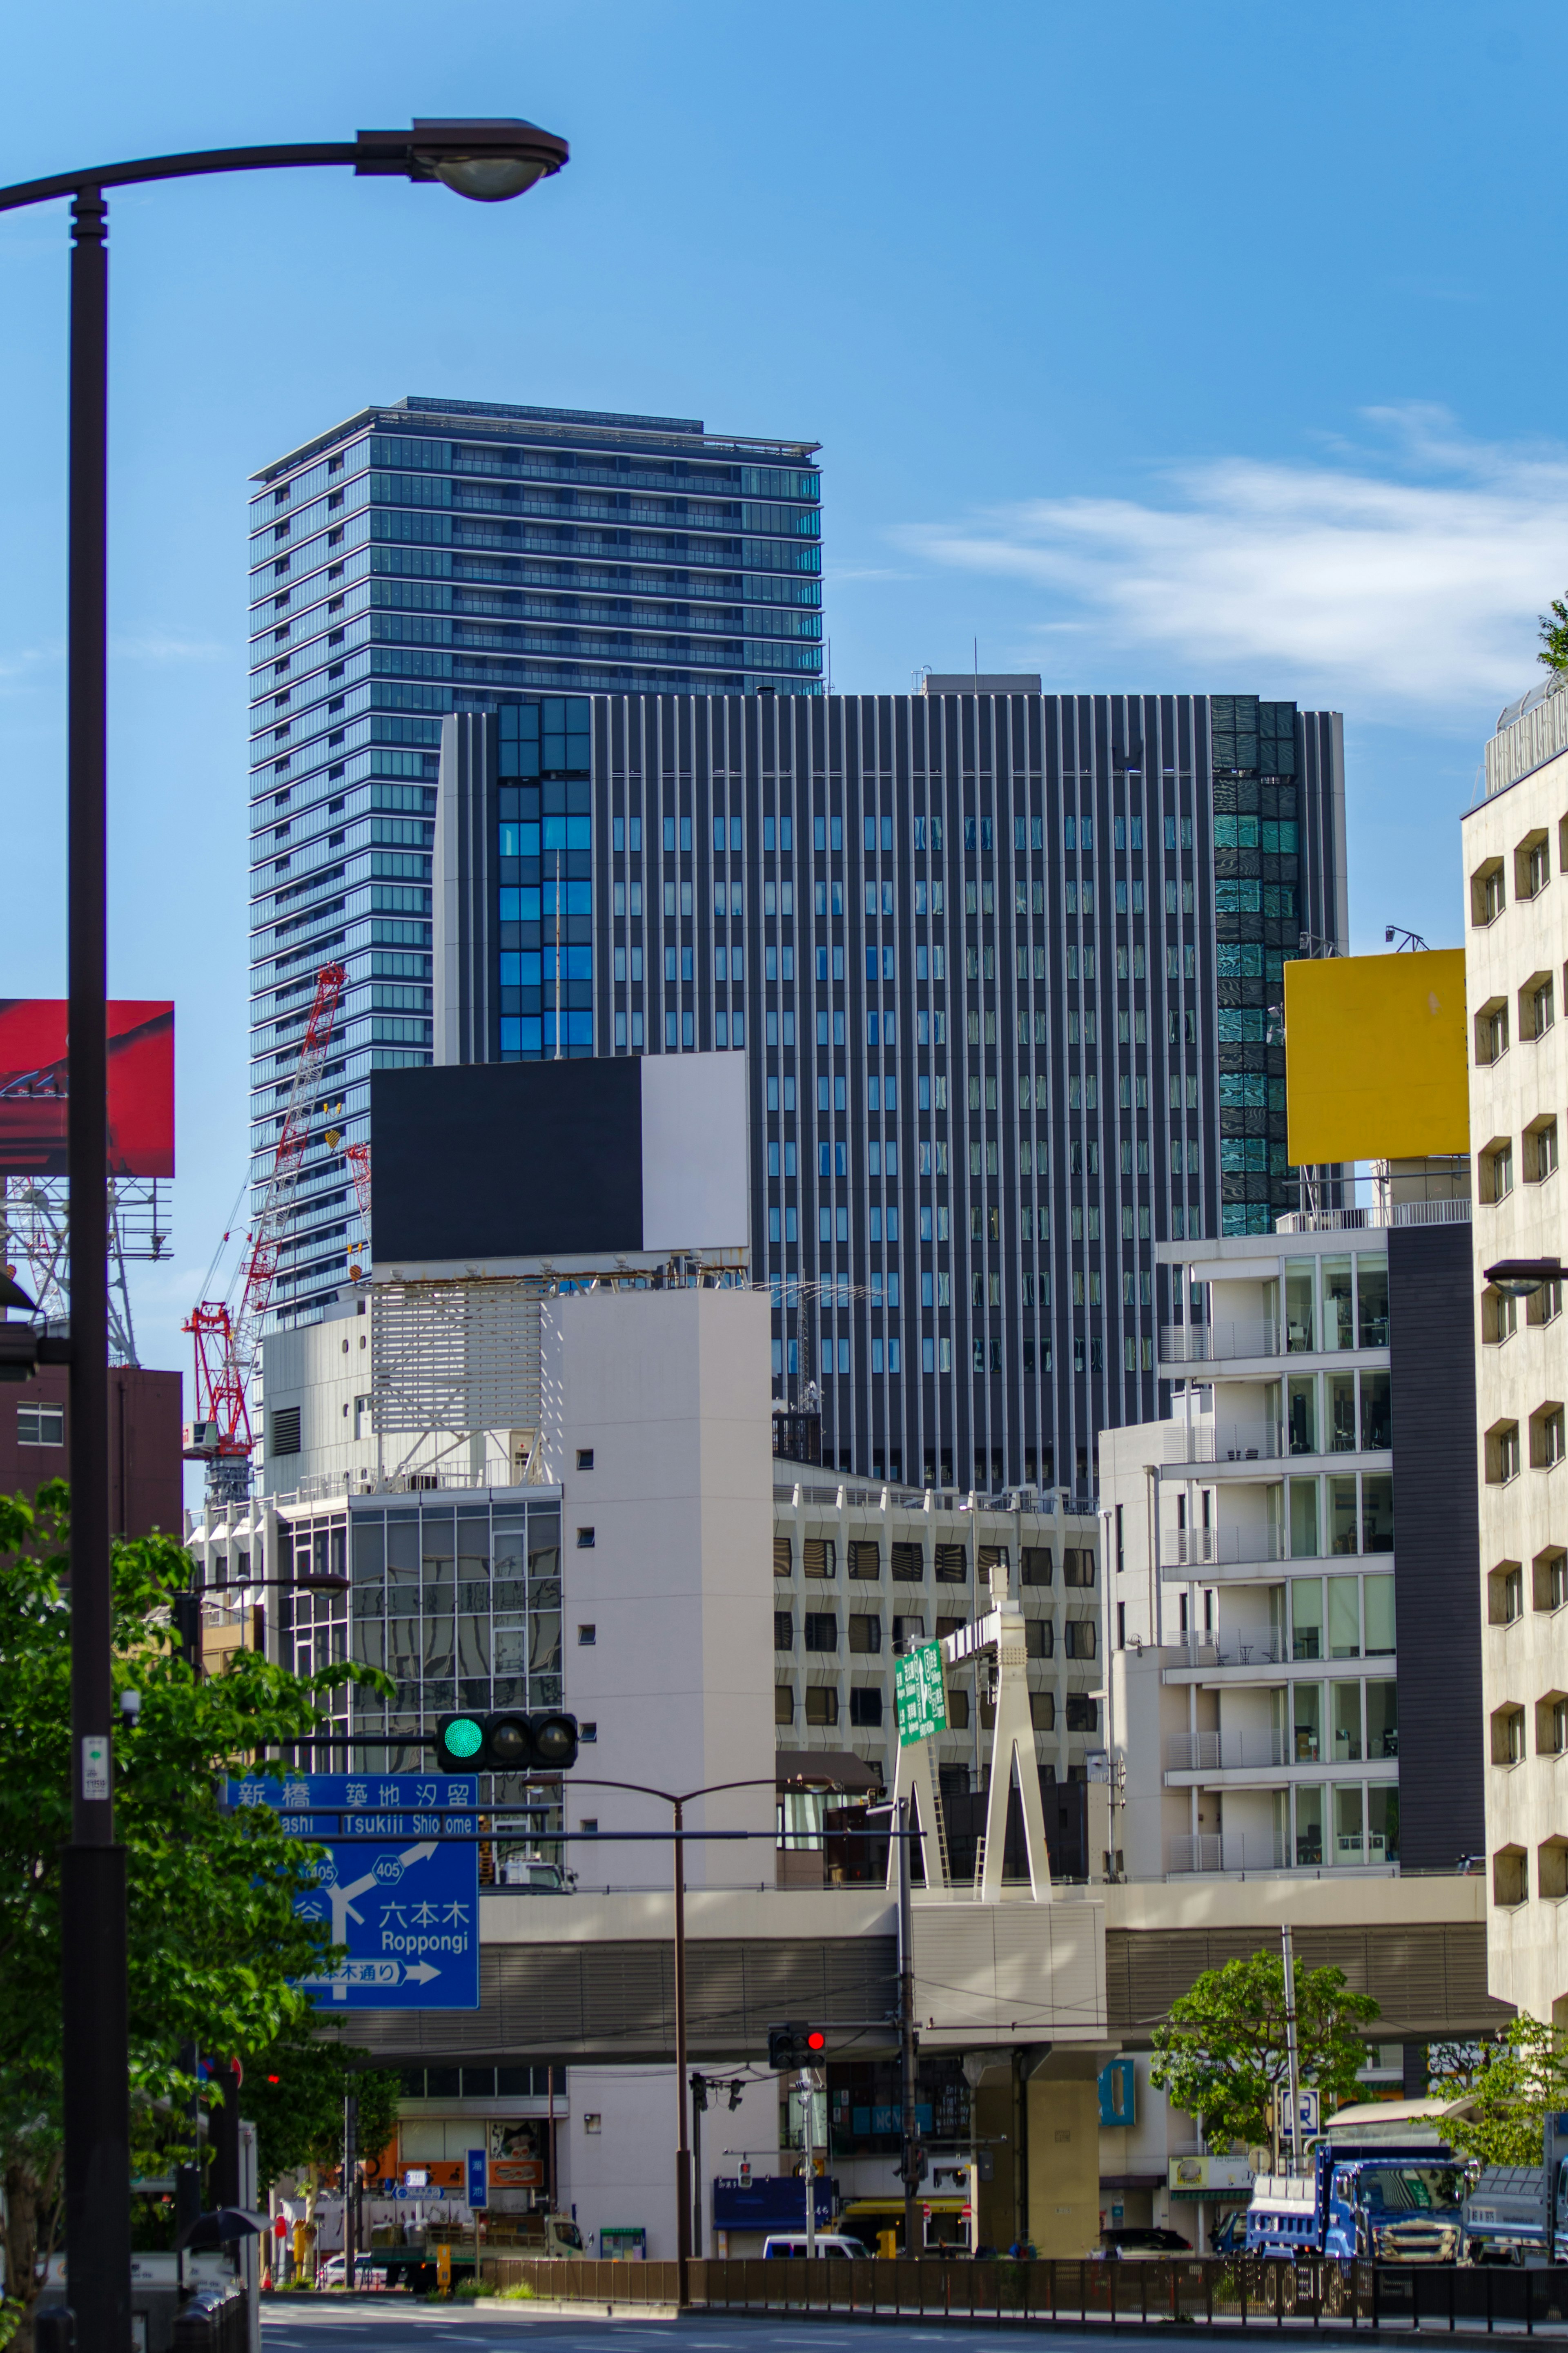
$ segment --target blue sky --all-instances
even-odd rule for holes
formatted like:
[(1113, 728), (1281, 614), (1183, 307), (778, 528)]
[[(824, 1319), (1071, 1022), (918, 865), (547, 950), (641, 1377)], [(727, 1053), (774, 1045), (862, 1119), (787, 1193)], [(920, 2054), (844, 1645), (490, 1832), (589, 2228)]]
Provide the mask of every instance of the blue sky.
[[(1049, 689), (1255, 691), (1345, 712), (1355, 944), (1380, 947), (1387, 920), (1458, 942), (1458, 828), (1496, 711), (1533, 677), (1536, 615), (1568, 586), (1568, 431), (1562, 416), (1564, 324), (1554, 290), (1567, 18), (1548, 6), (1129, 0), (1129, 5), (659, 5), (485, 0), (441, 12), (399, 1), (85, 1), (10, 18), (0, 176), (13, 181), (108, 157), (269, 140), (334, 137), (419, 114), (524, 113), (572, 140), (569, 170), (516, 206), (472, 207), (439, 191), (321, 173), (161, 187), (113, 202), (112, 981), (118, 994), (175, 996), (181, 1040), (176, 1263), (136, 1284), (147, 1360), (184, 1365), (179, 1328), (236, 1193), (246, 1155), (244, 500), (250, 470), (367, 401), (419, 392), (696, 415), (720, 429), (813, 436), (824, 445), (826, 621), (837, 688), (902, 691), (920, 664), (1038, 669)], [(62, 991), (65, 216), (62, 207), (0, 221), (4, 336), (0, 734), (9, 890), (0, 934), (0, 995)]]

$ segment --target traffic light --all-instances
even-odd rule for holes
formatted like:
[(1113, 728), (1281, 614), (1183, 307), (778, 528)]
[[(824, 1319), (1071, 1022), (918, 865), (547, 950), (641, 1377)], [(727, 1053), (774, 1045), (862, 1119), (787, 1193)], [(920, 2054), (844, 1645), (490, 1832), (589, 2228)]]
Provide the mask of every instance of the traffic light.
[(439, 1768), (451, 1773), (555, 1771), (568, 1769), (578, 1761), (578, 1726), (576, 1717), (558, 1711), (533, 1715), (505, 1711), (491, 1714), (457, 1713), (445, 1715), (438, 1720), (436, 1737), (437, 1758)]
[(917, 2142), (909, 2147), (907, 2169), (905, 2160), (901, 2158), (893, 2169), (899, 2178), (906, 2179), (910, 2188), (918, 2187), (925, 2179), (929, 2170), (929, 2155), (924, 2146)]
[(799, 2023), (770, 2028), (768, 2035), (769, 2066), (777, 2071), (795, 2070), (821, 2063), (826, 2053), (826, 2034), (819, 2029), (814, 2029)]

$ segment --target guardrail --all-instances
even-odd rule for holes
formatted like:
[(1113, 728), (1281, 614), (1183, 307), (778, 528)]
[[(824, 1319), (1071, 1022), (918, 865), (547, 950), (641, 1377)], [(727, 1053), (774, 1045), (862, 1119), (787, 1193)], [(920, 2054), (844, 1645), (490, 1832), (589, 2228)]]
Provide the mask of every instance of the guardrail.
[[(688, 2304), (710, 2311), (865, 2318), (885, 2316), (1043, 2325), (1268, 2327), (1276, 2330), (1331, 2326), (1418, 2333), (1424, 2329), (1510, 2335), (1568, 2334), (1568, 2265), (1535, 2270), (1446, 2264), (1393, 2265), (1191, 2255), (1154, 2259), (915, 2260), (693, 2259), (689, 2266)], [(673, 2305), (679, 2301), (679, 2266), (671, 2262), (558, 2262), (484, 2259), (480, 2274), (490, 2290), (526, 2285), (537, 2301)]]

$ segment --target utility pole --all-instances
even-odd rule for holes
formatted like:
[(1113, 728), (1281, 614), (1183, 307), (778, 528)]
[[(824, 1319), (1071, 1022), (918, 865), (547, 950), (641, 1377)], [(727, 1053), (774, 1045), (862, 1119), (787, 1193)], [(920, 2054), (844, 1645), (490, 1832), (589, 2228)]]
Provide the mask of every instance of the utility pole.
[(1294, 1978), (1292, 1933), (1289, 1924), (1282, 1924), (1280, 1930), (1285, 1979), (1285, 2005), (1290, 2125), (1290, 2168), (1293, 2173), (1300, 2170), (1300, 2110), (1296, 1996)]
[(815, 2071), (807, 2067), (801, 2070), (798, 2082), (803, 2108), (805, 2188), (805, 2218), (806, 2258), (811, 2261), (816, 2256), (814, 2109), (815, 2100)]
[(707, 2106), (708, 2084), (700, 2073), (693, 2073), (690, 2078), (692, 2106), (692, 2166), (693, 2188), (691, 2226), (692, 2253), (700, 2259), (702, 2253), (702, 2179), (700, 2147), (701, 2116)]
[(900, 2116), (904, 2195), (904, 2255), (908, 2259), (918, 2255), (916, 2153), (919, 2145), (916, 2114), (918, 2073), (914, 2016), (914, 1981), (912, 1961), (912, 1914), (909, 1827), (912, 1809), (909, 1797), (899, 1799), (895, 1810), (895, 1831), (899, 1857), (899, 1936), (900, 2071), (901, 2075)]

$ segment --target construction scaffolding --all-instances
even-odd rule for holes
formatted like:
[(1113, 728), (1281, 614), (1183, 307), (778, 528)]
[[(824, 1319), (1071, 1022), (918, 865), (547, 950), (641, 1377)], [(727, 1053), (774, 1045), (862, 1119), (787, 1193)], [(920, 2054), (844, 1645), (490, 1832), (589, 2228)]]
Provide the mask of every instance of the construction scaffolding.
[[(37, 1321), (64, 1331), (69, 1324), (69, 1189), (66, 1176), (0, 1176), (0, 1262), (37, 1303)], [(118, 1176), (109, 1179), (109, 1332), (110, 1362), (134, 1368), (139, 1363), (127, 1273), (130, 1262), (162, 1263), (173, 1258), (168, 1183), (157, 1179)]]

